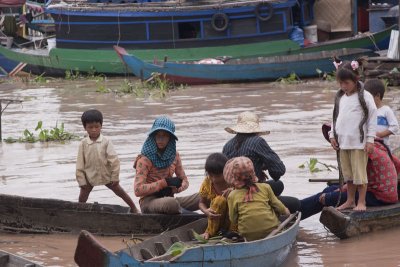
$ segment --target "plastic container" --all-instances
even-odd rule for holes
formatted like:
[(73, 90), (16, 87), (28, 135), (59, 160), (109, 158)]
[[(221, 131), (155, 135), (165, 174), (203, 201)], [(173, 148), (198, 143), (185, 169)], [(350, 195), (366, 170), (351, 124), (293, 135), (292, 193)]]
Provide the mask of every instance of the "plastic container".
[(50, 38), (48, 39), (47, 40), (47, 45), (48, 43), (47, 47), (49, 51), (54, 48), (56, 48), (56, 38)]
[(304, 39), (303, 30), (300, 28), (296, 26), (297, 27), (294, 27), (290, 35), (290, 39), (295, 42), (299, 44), (302, 47), (304, 47)]
[(305, 39), (309, 40), (312, 43), (317, 43), (318, 41), (317, 25), (312, 25), (304, 27), (304, 35)]

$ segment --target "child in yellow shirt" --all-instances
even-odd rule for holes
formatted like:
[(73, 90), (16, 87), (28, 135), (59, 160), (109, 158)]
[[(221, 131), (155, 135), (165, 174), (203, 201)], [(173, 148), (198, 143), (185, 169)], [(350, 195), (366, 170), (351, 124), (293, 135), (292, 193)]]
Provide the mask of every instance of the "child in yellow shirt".
[(288, 215), (291, 213), (274, 194), (270, 186), (265, 183), (256, 183), (258, 179), (255, 174), (253, 163), (248, 157), (236, 157), (227, 162), (223, 172), (224, 178), (228, 184), (233, 185), (235, 189), (228, 195), (228, 202), (229, 218), (232, 224), (238, 224), (238, 231), (247, 241), (251, 241), (264, 238), (281, 223), (277, 215)]
[(200, 188), (199, 193), (200, 197), (199, 208), (208, 218), (208, 226), (203, 236), (206, 239), (215, 236), (221, 230), (229, 230), (230, 225), (227, 208), (228, 208), (227, 201), (225, 196), (229, 186), (224, 179), (223, 172), (225, 164), (228, 160), (224, 154), (220, 153), (213, 153), (208, 156), (205, 165), (206, 176)]

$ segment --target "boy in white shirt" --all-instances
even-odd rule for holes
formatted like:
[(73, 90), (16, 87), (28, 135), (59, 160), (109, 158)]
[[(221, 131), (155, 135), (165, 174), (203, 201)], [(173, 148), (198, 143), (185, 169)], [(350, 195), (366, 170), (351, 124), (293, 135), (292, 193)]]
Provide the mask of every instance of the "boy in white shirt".
[(364, 89), (371, 93), (374, 98), (374, 101), (377, 107), (377, 117), (376, 136), (383, 139), (384, 143), (388, 146), (389, 136), (392, 135), (396, 135), (399, 130), (399, 126), (398, 122), (394, 113), (390, 107), (386, 105), (384, 105), (382, 100), (384, 96), (385, 91), (385, 87), (382, 81), (378, 79), (373, 79), (365, 81)]

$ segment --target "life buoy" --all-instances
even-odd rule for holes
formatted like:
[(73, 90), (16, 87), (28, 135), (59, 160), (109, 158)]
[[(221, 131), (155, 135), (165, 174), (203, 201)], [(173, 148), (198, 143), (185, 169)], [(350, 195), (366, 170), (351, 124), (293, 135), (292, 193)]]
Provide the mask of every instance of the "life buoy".
[[(274, 10), (272, 4), (264, 2), (257, 4), (255, 8), (255, 13), (258, 19), (262, 21), (268, 21), (273, 16)], [(264, 15), (263, 17), (261, 9), (264, 8), (266, 8), (268, 13), (265, 17)]]
[(212, 17), (211, 22), (212, 28), (216, 31), (220, 32), (224, 31), (228, 28), (229, 22), (229, 17), (224, 13), (215, 13)]

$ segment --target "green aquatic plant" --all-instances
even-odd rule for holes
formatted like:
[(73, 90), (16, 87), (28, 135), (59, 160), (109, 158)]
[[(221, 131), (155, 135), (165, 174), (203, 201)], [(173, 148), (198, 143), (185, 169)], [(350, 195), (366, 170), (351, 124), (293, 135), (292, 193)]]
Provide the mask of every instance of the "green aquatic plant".
[(65, 79), (68, 80), (75, 80), (81, 77), (81, 75), (78, 68), (75, 68), (75, 70), (66, 70), (65, 73)]
[(323, 80), (331, 82), (332, 81), (336, 81), (336, 72), (334, 71), (330, 73), (328, 72), (324, 72), (321, 70), (317, 68), (316, 71), (320, 79)]
[[(320, 161), (316, 158), (310, 158), (309, 160), (298, 166), (299, 168), (303, 169), (307, 166), (310, 172), (310, 173), (314, 173), (324, 171), (322, 170), (332, 171), (332, 169), (338, 170), (337, 169), (337, 167), (333, 165), (327, 164)], [(319, 165), (324, 167), (324, 169), (322, 169), (318, 168), (318, 164)]]
[[(43, 129), (43, 125), (42, 121), (39, 121), (34, 131), (29, 131), (28, 129), (24, 129), (22, 137), (16, 138), (9, 137), (3, 140), (7, 143), (16, 143), (14, 142), (26, 143), (43, 142), (54, 141), (63, 143), (65, 141), (71, 140), (75, 140), (79, 138), (78, 136), (73, 134), (66, 131), (62, 122), (59, 128), (57, 122), (55, 127), (48, 129)], [(37, 136), (35, 136), (35, 132), (38, 132)]]
[(277, 83), (278, 82), (285, 84), (293, 84), (301, 82), (301, 80), (296, 73), (292, 72), (288, 77), (281, 77), (277, 79)]

